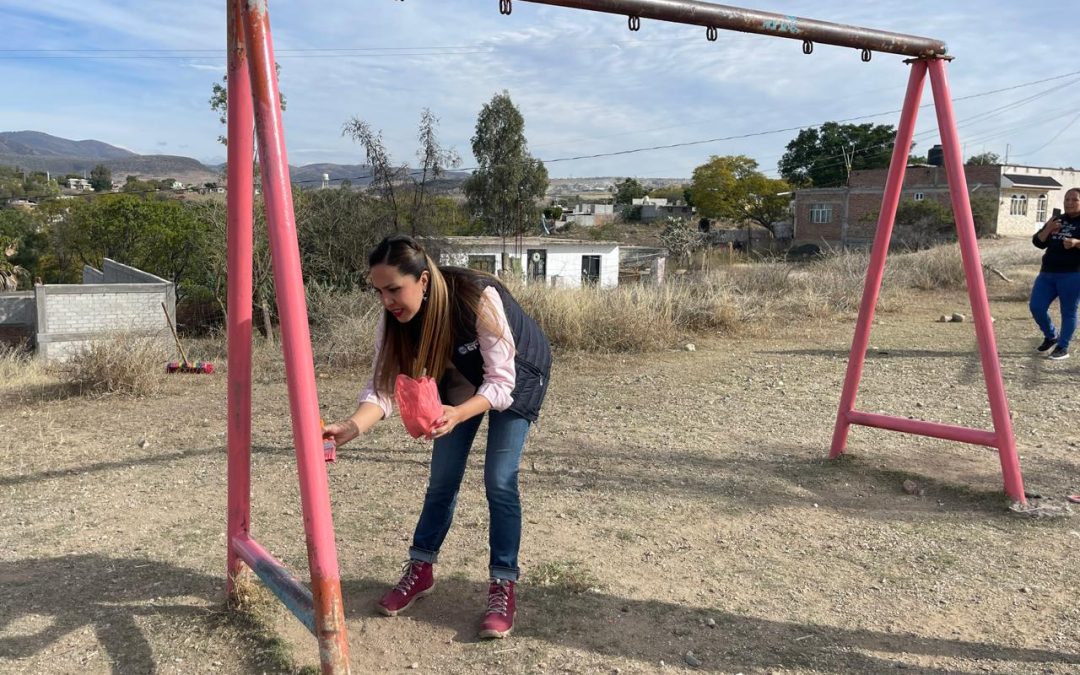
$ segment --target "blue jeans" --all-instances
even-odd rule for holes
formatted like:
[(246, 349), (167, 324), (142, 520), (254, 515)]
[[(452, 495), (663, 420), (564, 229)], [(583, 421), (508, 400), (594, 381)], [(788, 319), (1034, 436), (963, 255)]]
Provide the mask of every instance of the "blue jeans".
[[(518, 559), (521, 535), (521, 508), (518, 487), (518, 473), (524, 442), (531, 423), (515, 413), (490, 411), (484, 478), (489, 511), (490, 577), (517, 581), (519, 572)], [(430, 477), (421, 514), (418, 521), (409, 553), (410, 558), (433, 563), (437, 562), (438, 553), (451, 525), (459, 491), (469, 453), (483, 416), (479, 415), (459, 424), (450, 434), (435, 441), (432, 457)]]
[[(1034, 283), (1029, 304), (1031, 314), (1047, 339), (1057, 338), (1059, 347), (1067, 350), (1077, 326), (1077, 310), (1080, 299), (1080, 273), (1062, 273), (1040, 272)], [(1048, 311), (1051, 304), (1055, 298), (1059, 299), (1061, 315), (1061, 330), (1058, 334)]]

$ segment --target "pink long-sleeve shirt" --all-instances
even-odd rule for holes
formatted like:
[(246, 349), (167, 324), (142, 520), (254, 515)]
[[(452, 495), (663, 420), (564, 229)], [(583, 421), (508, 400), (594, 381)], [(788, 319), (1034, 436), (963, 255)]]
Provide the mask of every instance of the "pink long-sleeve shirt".
[[(493, 320), (493, 327), (478, 319), (476, 327), (479, 346), (484, 364), (482, 384), (476, 389), (449, 363), (450, 380), (449, 405), (459, 405), (472, 396), (478, 394), (488, 399), (493, 410), (504, 411), (513, 403), (512, 393), (516, 383), (516, 369), (514, 360), (516, 348), (501, 299), (496, 288), (488, 286), (482, 293), (479, 316), (490, 316)], [(392, 394), (377, 391), (375, 384), (375, 371), (381, 353), (385, 328), (386, 312), (382, 312), (375, 332), (374, 355), (371, 379), (358, 397), (358, 405), (367, 402), (378, 405), (386, 418), (394, 412)]]

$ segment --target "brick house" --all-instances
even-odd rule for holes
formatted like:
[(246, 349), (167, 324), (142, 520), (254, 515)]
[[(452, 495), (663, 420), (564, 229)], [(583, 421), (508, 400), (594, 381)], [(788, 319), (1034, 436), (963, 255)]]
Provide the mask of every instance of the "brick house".
[[(887, 169), (852, 171), (848, 186), (833, 188), (811, 188), (796, 191), (794, 202), (794, 244), (811, 243), (842, 247), (869, 247), (877, 227), (872, 215), (880, 211)], [(998, 164), (981, 166), (965, 166), (965, 172), (969, 193), (973, 197), (987, 197), (995, 200), (998, 206), (996, 217), (989, 227), (990, 233), (1006, 236), (1029, 236), (1047, 219), (1053, 208), (1061, 206), (1065, 190), (1080, 186), (1080, 170)], [(907, 167), (900, 201), (934, 199), (949, 207), (950, 195), (944, 166), (915, 165)]]

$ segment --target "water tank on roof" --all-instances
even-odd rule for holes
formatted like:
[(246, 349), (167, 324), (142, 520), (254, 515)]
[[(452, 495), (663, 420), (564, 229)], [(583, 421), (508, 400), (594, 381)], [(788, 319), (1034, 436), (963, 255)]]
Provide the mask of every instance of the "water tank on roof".
[(944, 166), (944, 157), (943, 150), (941, 145), (935, 145), (927, 152), (927, 163), (933, 166)]

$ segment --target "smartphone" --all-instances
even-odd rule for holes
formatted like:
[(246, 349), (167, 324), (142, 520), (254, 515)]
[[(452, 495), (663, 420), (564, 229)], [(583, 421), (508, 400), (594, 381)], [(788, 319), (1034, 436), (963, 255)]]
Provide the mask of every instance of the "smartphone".
[(1059, 208), (1054, 208), (1052, 212), (1052, 219), (1056, 219), (1061, 217), (1063, 211)]

